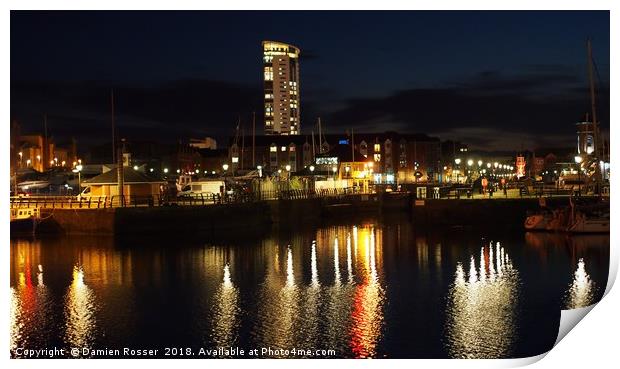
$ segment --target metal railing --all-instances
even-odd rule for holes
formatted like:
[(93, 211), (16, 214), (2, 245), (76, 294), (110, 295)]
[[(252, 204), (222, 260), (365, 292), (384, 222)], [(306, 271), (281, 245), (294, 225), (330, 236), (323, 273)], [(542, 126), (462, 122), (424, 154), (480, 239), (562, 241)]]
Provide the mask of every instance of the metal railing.
[(145, 207), (168, 206), (203, 206), (221, 204), (248, 203), (267, 200), (288, 200), (335, 197), (361, 193), (353, 188), (341, 188), (339, 189), (327, 189), (311, 190), (307, 189), (253, 192), (243, 192), (231, 194), (194, 194), (182, 196), (162, 196), (158, 195), (148, 196), (132, 196), (122, 195), (77, 197), (79, 196), (42, 196), (10, 197), (10, 208), (34, 208), (57, 209), (101, 209), (121, 207)]

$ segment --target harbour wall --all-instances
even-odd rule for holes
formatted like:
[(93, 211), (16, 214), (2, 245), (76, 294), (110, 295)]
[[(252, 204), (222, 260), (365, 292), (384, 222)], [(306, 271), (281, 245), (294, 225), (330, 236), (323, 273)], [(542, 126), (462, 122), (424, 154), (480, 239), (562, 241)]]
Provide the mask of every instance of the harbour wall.
[[(409, 214), (412, 222), (423, 225), (498, 225), (521, 228), (527, 212), (539, 209), (538, 199), (462, 199), (458, 200), (430, 199), (419, 202), (408, 194), (373, 194), (345, 196), (338, 198), (321, 198), (286, 200), (275, 200), (252, 203), (196, 206), (131, 207), (108, 209), (54, 209), (49, 219), (42, 224), (43, 231), (59, 232), (69, 234), (156, 235), (215, 234), (219, 232), (232, 232), (245, 233), (268, 229), (272, 226), (280, 228), (314, 225), (333, 220), (354, 220), (361, 216), (377, 216), (396, 213)], [(557, 199), (547, 200), (550, 206), (568, 205), (568, 199)]]

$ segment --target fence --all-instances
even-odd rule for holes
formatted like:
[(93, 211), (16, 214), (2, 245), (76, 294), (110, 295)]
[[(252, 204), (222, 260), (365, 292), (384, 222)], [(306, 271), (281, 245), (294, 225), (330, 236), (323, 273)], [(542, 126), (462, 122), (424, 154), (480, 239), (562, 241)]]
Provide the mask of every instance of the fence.
[(42, 196), (10, 197), (10, 208), (16, 208), (75, 209), (101, 209), (121, 207), (143, 207), (166, 206), (202, 206), (218, 204), (245, 203), (268, 200), (291, 199), (303, 199), (325, 197), (334, 197), (358, 193), (352, 188), (343, 188), (339, 189), (303, 190), (288, 190), (253, 192), (244, 192), (232, 194), (193, 194), (179, 197), (159, 196), (126, 196), (122, 195), (81, 197), (75, 196)]

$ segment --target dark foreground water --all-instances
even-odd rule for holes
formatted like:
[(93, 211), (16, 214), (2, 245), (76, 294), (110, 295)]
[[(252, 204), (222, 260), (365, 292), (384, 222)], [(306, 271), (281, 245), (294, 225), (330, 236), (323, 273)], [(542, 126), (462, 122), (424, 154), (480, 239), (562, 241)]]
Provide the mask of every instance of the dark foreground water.
[[(71, 357), (70, 348), (80, 348), (79, 357), (136, 357), (137, 352), (126, 352), (122, 349), (157, 349), (157, 356), (213, 357), (212, 348), (243, 348), (243, 357), (317, 357), (312, 350), (321, 349), (318, 357), (438, 358), (453, 357), (523, 357), (549, 351), (556, 338), (561, 308), (586, 306), (599, 300), (606, 286), (609, 260), (609, 236), (575, 236), (464, 229), (415, 229), (407, 219), (387, 222), (377, 221), (272, 233), (261, 239), (241, 241), (185, 241), (183, 234), (164, 240), (143, 239), (124, 241), (98, 237), (74, 237), (11, 241), (11, 294), (10, 339), (12, 357), (21, 357), (25, 349), (66, 349), (64, 355)], [(235, 355), (235, 351), (220, 351), (218, 357)], [(258, 355), (249, 356), (252, 349), (258, 349)]]

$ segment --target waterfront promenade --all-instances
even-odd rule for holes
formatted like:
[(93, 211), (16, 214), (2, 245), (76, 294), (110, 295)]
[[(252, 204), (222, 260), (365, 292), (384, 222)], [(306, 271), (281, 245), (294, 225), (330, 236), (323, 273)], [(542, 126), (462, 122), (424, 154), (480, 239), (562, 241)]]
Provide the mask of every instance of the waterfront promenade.
[[(123, 206), (113, 201), (87, 201), (76, 199), (30, 198), (12, 202), (12, 207), (38, 207), (41, 211), (40, 232), (75, 234), (153, 234), (187, 232), (198, 233), (202, 232), (211, 233), (243, 229), (244, 232), (264, 229), (272, 226), (287, 227), (308, 223), (317, 224), (328, 219), (349, 219), (365, 215), (387, 215), (397, 213), (408, 214), (415, 223), (431, 226), (456, 226), (480, 223), (522, 227), (526, 214), (539, 208), (539, 198), (535, 195), (525, 195), (510, 191), (505, 194), (497, 193), (492, 197), (475, 194), (458, 198), (419, 199), (412, 192), (394, 192), (367, 194), (343, 192), (312, 194), (300, 192), (281, 194), (278, 198), (262, 199), (248, 197), (240, 201), (211, 201), (180, 199), (176, 202), (140, 201), (128, 202)], [(568, 206), (570, 196), (561, 195), (547, 198), (548, 205)]]

